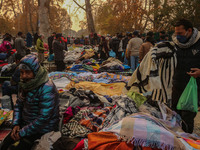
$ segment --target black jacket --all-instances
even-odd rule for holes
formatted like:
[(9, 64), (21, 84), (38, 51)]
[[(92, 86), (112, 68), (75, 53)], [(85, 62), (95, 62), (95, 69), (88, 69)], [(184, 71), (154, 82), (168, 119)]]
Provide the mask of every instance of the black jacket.
[(118, 38), (115, 38), (111, 40), (110, 47), (117, 55), (118, 52), (120, 41)]
[(128, 37), (125, 37), (123, 40), (123, 48), (122, 46), (123, 50), (127, 48), (127, 45), (129, 41)]
[(49, 53), (52, 54), (53, 52), (52, 46), (54, 38), (54, 36), (50, 36), (48, 39)]
[(64, 51), (63, 50), (65, 49), (65, 45), (63, 41), (61, 42), (55, 39), (53, 42), (53, 49), (55, 56), (55, 61), (60, 61), (64, 60)]
[[(191, 68), (200, 68), (200, 38), (195, 44), (188, 48), (184, 49), (182, 48), (183, 49), (179, 48), (176, 44), (177, 49), (177, 53), (176, 51), (177, 57), (177, 67), (176, 67), (174, 75), (173, 80), (172, 101), (172, 106), (175, 108), (181, 95), (188, 83), (190, 79), (190, 76), (186, 73), (189, 72)], [(200, 101), (200, 78), (197, 78), (198, 94), (198, 98)]]

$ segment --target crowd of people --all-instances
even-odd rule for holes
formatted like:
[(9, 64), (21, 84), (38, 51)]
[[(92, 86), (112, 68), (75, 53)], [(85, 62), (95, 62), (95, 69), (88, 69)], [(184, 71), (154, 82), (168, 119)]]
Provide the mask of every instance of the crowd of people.
[[(80, 38), (68, 37), (66, 38), (60, 33), (53, 32), (51, 36), (49, 36), (46, 43), (44, 43), (44, 35), (38, 35), (37, 33), (33, 36), (28, 32), (25, 37), (22, 32), (18, 32), (17, 36), (13, 37), (7, 32), (3, 37), (2, 43), (0, 46), (0, 59), (5, 60), (9, 58), (11, 54), (10, 53), (11, 49), (16, 49), (17, 53), (23, 57), (28, 54), (30, 54), (30, 49), (34, 44), (36, 50), (38, 54), (39, 63), (43, 64), (44, 60), (45, 60), (44, 56), (44, 52), (48, 50), (49, 57), (53, 54), (55, 54), (55, 60), (60, 60), (55, 62), (57, 65), (57, 71), (61, 71), (65, 68), (59, 68), (59, 64), (61, 63), (63, 67), (63, 62), (60, 62), (64, 59), (63, 57), (62, 51), (57, 50), (57, 42), (55, 41), (60, 41), (63, 47), (61, 49), (66, 51), (68, 50), (68, 46), (73, 44), (78, 45), (90, 45), (97, 48), (98, 50), (97, 54), (99, 58), (105, 60), (110, 57), (109, 53), (115, 53), (117, 59), (118, 59), (125, 64), (127, 64), (132, 67), (130, 68), (134, 71), (142, 60), (146, 53), (147, 54), (151, 47), (160, 42), (167, 41), (168, 39), (168, 34), (165, 33), (165, 31), (161, 31), (157, 39), (153, 36), (156, 34), (150, 31), (146, 34), (142, 34), (136, 30), (133, 32), (127, 32), (126, 34), (120, 33), (115, 33), (117, 34), (112, 36), (108, 34), (104, 36), (99, 35), (96, 33), (92, 33), (85, 37)], [(55, 44), (56, 46), (52, 46)]]
[[(183, 19), (175, 23), (175, 31), (170, 45), (168, 37), (164, 31), (161, 31), (159, 40), (155, 40), (153, 31), (148, 32), (145, 36), (141, 34), (136, 30), (132, 32), (127, 32), (124, 36), (122, 33), (118, 33), (114, 36), (107, 35), (105, 36), (101, 36), (95, 33), (91, 33), (88, 37), (83, 40), (70, 38), (64, 38), (61, 33), (54, 33), (48, 38), (48, 42), (45, 46), (43, 35), (39, 35), (33, 37), (30, 33), (28, 33), (25, 41), (23, 32), (18, 32), (17, 36), (14, 40), (10, 34), (5, 34), (1, 45), (0, 46), (0, 59), (6, 61), (6, 59), (10, 58), (12, 49), (17, 49), (14, 57), (16, 68), (11, 81), (3, 83), (3, 95), (8, 95), (10, 96), (14, 93), (18, 93), (18, 98), (15, 106), (12, 105), (14, 112), (13, 128), (11, 132), (4, 141), (1, 147), (2, 150), (6, 150), (11, 144), (17, 141), (21, 141), (17, 148), (20, 149), (31, 149), (34, 141), (50, 131), (58, 131), (59, 117), (59, 105), (58, 92), (55, 86), (48, 77), (47, 72), (43, 67), (43, 63), (45, 59), (44, 54), (45, 50), (49, 52), (49, 56), (54, 54), (54, 60), (57, 67), (56, 71), (63, 71), (66, 69), (64, 61), (64, 51), (68, 51), (68, 44), (77, 44), (90, 45), (99, 49), (96, 52), (99, 59), (107, 60), (110, 56), (110, 52), (115, 53), (115, 57), (121, 61), (122, 63), (130, 65), (132, 71), (135, 71), (145, 58), (150, 50), (156, 45), (157, 51), (155, 61), (161, 58), (170, 60), (168, 53), (162, 54), (166, 49), (171, 49), (173, 54), (175, 53), (176, 59), (175, 63), (176, 67), (174, 73), (172, 84), (172, 98), (170, 107), (179, 114), (184, 122), (182, 125), (185, 132), (192, 133), (194, 128), (194, 119), (197, 113), (186, 110), (177, 110), (176, 107), (180, 97), (188, 83), (191, 76), (196, 78), (198, 89), (198, 101), (200, 101), (200, 32), (194, 27), (190, 21)], [(35, 45), (37, 55), (31, 54), (29, 48)], [(151, 77), (155, 76), (156, 70), (153, 70), (154, 72)], [(137, 76), (141, 76), (138, 73)], [(20, 84), (20, 90), (18, 87)]]

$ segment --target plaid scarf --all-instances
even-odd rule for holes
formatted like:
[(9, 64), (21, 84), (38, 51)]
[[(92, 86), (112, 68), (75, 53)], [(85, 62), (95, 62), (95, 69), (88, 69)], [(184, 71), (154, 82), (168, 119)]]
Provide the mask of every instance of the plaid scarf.
[(111, 97), (115, 100), (116, 107), (112, 109), (110, 113), (106, 118), (102, 127), (103, 128), (107, 127), (113, 123), (119, 120), (120, 120), (125, 117), (132, 114), (133, 113), (139, 112), (138, 111), (138, 110), (136, 106), (134, 101), (129, 98), (125, 96), (126, 97), (118, 96), (118, 97), (116, 96)]

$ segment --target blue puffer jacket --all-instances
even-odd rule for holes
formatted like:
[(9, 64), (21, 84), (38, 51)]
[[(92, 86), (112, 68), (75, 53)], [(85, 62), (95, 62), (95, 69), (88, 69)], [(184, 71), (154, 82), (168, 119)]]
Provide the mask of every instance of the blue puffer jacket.
[[(18, 99), (16, 103), (14, 111), (14, 115), (13, 126), (19, 125), (21, 128), (19, 134), (21, 137), (30, 136), (36, 134), (44, 134), (51, 131), (58, 131), (59, 121), (59, 102), (57, 89), (51, 80), (48, 81), (37, 88), (31, 91), (27, 92), (24, 100), (23, 100), (19, 98)], [(27, 64), (36, 75), (40, 66), (37, 57), (36, 57), (32, 55), (26, 55), (21, 61), (21, 63)]]

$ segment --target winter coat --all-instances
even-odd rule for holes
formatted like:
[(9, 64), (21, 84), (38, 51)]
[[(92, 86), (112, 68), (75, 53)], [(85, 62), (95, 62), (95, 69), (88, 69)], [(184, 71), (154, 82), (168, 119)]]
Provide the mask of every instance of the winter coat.
[(28, 32), (26, 37), (27, 47), (32, 47), (33, 38), (32, 37), (31, 33)]
[(118, 52), (120, 41), (118, 38), (114, 38), (111, 40), (110, 47), (115, 53), (119, 53)]
[(52, 54), (53, 54), (52, 43), (53, 45), (54, 36), (50, 36), (48, 39), (49, 53)]
[(21, 37), (17, 37), (15, 40), (15, 46), (16, 50), (19, 55), (24, 56), (26, 55), (26, 51), (25, 42), (23, 38)]
[(128, 37), (125, 37), (123, 40), (123, 48), (122, 46), (123, 50), (126, 50), (129, 40)]
[[(59, 102), (57, 89), (51, 80), (48, 80), (48, 81), (42, 84), (37, 88), (31, 91), (27, 91), (25, 95), (23, 97), (21, 96), (17, 99), (16, 104), (14, 109), (14, 113), (13, 126), (19, 125), (22, 129), (18, 132), (21, 137), (30, 136), (37, 134), (43, 134), (47, 133), (51, 131), (58, 131), (59, 117)], [(29, 66), (34, 73), (35, 74), (37, 74), (37, 70), (38, 72), (40, 66), (37, 58), (35, 57), (27, 57), (27, 56), (21, 60), (21, 63), (23, 63)], [(22, 95), (21, 91), (19, 95), (20, 95)]]
[(36, 44), (36, 49), (38, 52), (39, 53), (44, 53), (44, 49), (45, 50), (43, 41), (39, 38), (38, 37)]
[(140, 47), (143, 43), (143, 40), (142, 39), (138, 37), (136, 37), (132, 38), (130, 41), (129, 39), (128, 46), (128, 52), (127, 53), (128, 57), (131, 56), (139, 56), (139, 51)]
[(1, 45), (0, 46), (0, 52), (8, 53), (9, 51), (10, 49), (11, 51), (12, 47), (9, 41), (3, 41)]
[[(194, 68), (200, 68), (200, 33), (199, 31), (196, 37), (195, 36), (195, 40), (194, 44), (193, 44), (187, 48), (183, 48), (179, 47), (179, 44), (176, 39), (173, 39), (174, 43), (175, 42), (177, 50), (176, 54), (177, 56), (177, 65), (173, 79), (173, 100), (172, 102), (173, 108), (176, 108), (179, 98), (187, 85), (190, 79), (190, 76), (186, 73), (192, 71), (189, 69)], [(198, 98), (200, 102), (200, 78), (196, 78), (198, 89)]]
[(151, 47), (153, 47), (152, 43), (150, 42), (146, 42), (142, 44), (139, 51), (139, 61), (143, 61), (142, 60), (144, 57), (149, 51)]
[(60, 61), (64, 60), (64, 51), (63, 51), (65, 48), (65, 43), (63, 42), (57, 41), (59, 40), (54, 40), (53, 43), (53, 50), (55, 55), (54, 59), (55, 57), (55, 61)]

